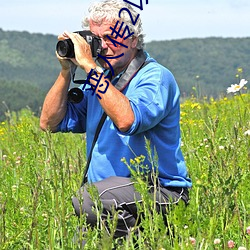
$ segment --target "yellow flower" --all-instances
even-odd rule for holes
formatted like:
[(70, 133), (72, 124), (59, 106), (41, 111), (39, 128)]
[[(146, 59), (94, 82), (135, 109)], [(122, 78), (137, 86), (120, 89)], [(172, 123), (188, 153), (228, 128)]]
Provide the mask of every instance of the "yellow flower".
[(241, 67), (237, 69), (238, 73), (243, 73), (243, 67), (242, 69)]
[(200, 107), (199, 103), (195, 103), (191, 104), (191, 106), (192, 109), (198, 108), (196, 109), (201, 109), (201, 105)]
[(140, 157), (136, 157), (135, 160), (138, 165), (139, 163), (140, 165), (141, 161)]
[(130, 163), (131, 165), (135, 165), (135, 161), (132, 159), (130, 159)]

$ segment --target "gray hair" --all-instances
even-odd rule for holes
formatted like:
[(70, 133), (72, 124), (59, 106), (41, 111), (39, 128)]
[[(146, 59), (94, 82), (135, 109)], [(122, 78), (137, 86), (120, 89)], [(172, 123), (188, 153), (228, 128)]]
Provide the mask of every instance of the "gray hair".
[(96, 23), (100, 24), (102, 23), (104, 19), (109, 22), (114, 24), (118, 21), (124, 22), (125, 26), (128, 25), (130, 33), (134, 32), (133, 36), (138, 38), (137, 49), (143, 49), (144, 47), (144, 36), (142, 27), (142, 23), (140, 17), (138, 19), (135, 25), (132, 24), (132, 21), (128, 11), (123, 10), (119, 18), (119, 13), (122, 8), (128, 8), (133, 18), (135, 21), (138, 14), (134, 9), (133, 9), (131, 5), (119, 0), (104, 0), (102, 1), (93, 3), (89, 8), (89, 15), (84, 18), (82, 22), (82, 25), (83, 29), (89, 29), (89, 24), (90, 20), (91, 20)]

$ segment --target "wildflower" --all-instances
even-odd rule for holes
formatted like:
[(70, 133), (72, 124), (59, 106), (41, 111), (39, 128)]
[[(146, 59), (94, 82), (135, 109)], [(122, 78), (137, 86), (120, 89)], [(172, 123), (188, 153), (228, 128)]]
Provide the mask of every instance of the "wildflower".
[(195, 245), (196, 243), (196, 239), (192, 237), (189, 238), (189, 239), (192, 245)]
[(229, 240), (228, 243), (228, 248), (234, 248), (235, 244), (233, 240)]
[(196, 183), (197, 185), (201, 185), (202, 184), (201, 180), (197, 180)]
[(224, 150), (224, 146), (220, 145), (222, 146), (219, 146), (219, 150)]
[(136, 157), (135, 160), (137, 164), (140, 164), (140, 157)]
[(192, 109), (201, 109), (201, 107), (199, 103), (192, 103), (191, 106)]
[(222, 241), (218, 238), (217, 238), (215, 239), (214, 240), (214, 244), (220, 244), (221, 242)]
[(238, 73), (243, 73), (243, 68), (240, 67), (237, 69)]
[(17, 185), (13, 185), (12, 187), (12, 191), (15, 192), (17, 189)]
[(238, 84), (230, 84), (232, 85), (228, 88), (227, 89), (227, 93), (234, 93), (239, 91), (245, 86), (248, 81), (244, 80), (246, 79), (241, 79), (240, 83)]
[(135, 161), (132, 159), (130, 159), (130, 163), (131, 165), (135, 165)]
[(23, 214), (25, 210), (24, 207), (21, 207), (20, 209), (20, 213)]
[(246, 229), (246, 232), (249, 236), (250, 234), (250, 227), (249, 225)]
[(240, 250), (247, 250), (246, 247), (241, 246), (237, 249)]
[(245, 137), (246, 136), (250, 136), (250, 130), (248, 130), (244, 132)]
[(48, 220), (48, 214), (47, 213), (43, 213), (42, 216), (45, 222), (46, 221)]

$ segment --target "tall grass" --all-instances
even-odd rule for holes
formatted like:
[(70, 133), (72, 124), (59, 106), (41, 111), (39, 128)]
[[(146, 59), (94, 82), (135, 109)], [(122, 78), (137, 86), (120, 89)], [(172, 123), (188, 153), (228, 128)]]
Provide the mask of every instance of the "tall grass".
[[(234, 241), (235, 249), (241, 246), (250, 249), (250, 235), (245, 231), (250, 224), (250, 116), (249, 108), (250, 95), (246, 94), (239, 96), (234, 96), (228, 99), (198, 101), (194, 98), (185, 101), (181, 106), (181, 123), (183, 144), (182, 148), (193, 183), (193, 187), (190, 192), (191, 201), (187, 207), (181, 204), (172, 208), (167, 216), (168, 225), (163, 224), (163, 217), (155, 212), (154, 204), (147, 195), (147, 189), (143, 182), (137, 187), (143, 195), (144, 202), (139, 206), (139, 210), (144, 214), (139, 228), (135, 228), (127, 238), (114, 241), (112, 237), (116, 221), (107, 220), (112, 235), (108, 235), (101, 223), (99, 229), (90, 229), (85, 233), (87, 241), (86, 249), (111, 249), (115, 247), (119, 249), (228, 249), (228, 240)], [(34, 116), (30, 110), (24, 110), (19, 113), (6, 113), (6, 120), (0, 124), (0, 249), (80, 249), (79, 240), (82, 236), (75, 230), (85, 224), (84, 215), (80, 221), (75, 217), (71, 202), (71, 198), (79, 188), (85, 163), (85, 140), (83, 135), (77, 134), (53, 134), (41, 132), (38, 125), (38, 118)], [(127, 164), (133, 166), (143, 165), (143, 157), (138, 157)], [(101, 206), (96, 197), (97, 211)]]

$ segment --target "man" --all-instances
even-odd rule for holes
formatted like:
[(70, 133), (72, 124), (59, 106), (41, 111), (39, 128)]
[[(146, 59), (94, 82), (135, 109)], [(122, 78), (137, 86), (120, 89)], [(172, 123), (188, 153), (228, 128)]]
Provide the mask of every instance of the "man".
[[(137, 14), (130, 5), (118, 0), (107, 0), (99, 3), (94, 3), (89, 10), (89, 16), (84, 19), (84, 28), (88, 29), (102, 40), (102, 53), (98, 60), (104, 71), (105, 75), (92, 57), (90, 47), (83, 37), (76, 33), (65, 32), (59, 39), (71, 39), (74, 45), (75, 58), (62, 58), (57, 55), (62, 68), (58, 78), (45, 98), (40, 121), (40, 125), (43, 130), (49, 129), (53, 132), (64, 132), (87, 133), (87, 155), (91, 158), (87, 174), (87, 181), (97, 188), (103, 209), (101, 217), (104, 221), (108, 214), (112, 217), (113, 210), (119, 210), (117, 227), (115, 237), (125, 236), (134, 227), (137, 220), (136, 202), (142, 201), (140, 195), (135, 189), (129, 168), (120, 160), (124, 157), (127, 162), (139, 155), (145, 155), (144, 165), (158, 173), (157, 198), (157, 209), (165, 212), (165, 207), (172, 202), (176, 203), (181, 200), (188, 204), (188, 190), (191, 186), (191, 181), (187, 176), (186, 166), (181, 151), (180, 127), (179, 122), (180, 115), (179, 90), (173, 75), (165, 68), (143, 51), (143, 39), (141, 21)], [(68, 101), (68, 91), (71, 79), (71, 71), (75, 64), (87, 73), (91, 73), (90, 81), (92, 88), (84, 89), (84, 97), (80, 103), (73, 103)], [(82, 205), (78, 198), (73, 198), (73, 204), (77, 215), (85, 214), (87, 218), (87, 223), (94, 226), (97, 221), (96, 215), (92, 209), (94, 204), (84, 184), (79, 192), (83, 199)], [(92, 152), (91, 147), (99, 121), (104, 111), (107, 115)], [(151, 151), (157, 153), (157, 165), (152, 167), (146, 148), (146, 140), (150, 143)], [(123, 23), (128, 27), (123, 37), (114, 35), (117, 22)], [(93, 96), (93, 88), (97, 83), (93, 77), (102, 77)], [(138, 16), (137, 22), (134, 26), (131, 20), (135, 21)], [(109, 86), (104, 93), (104, 87)], [(151, 188), (149, 192), (155, 192)]]

